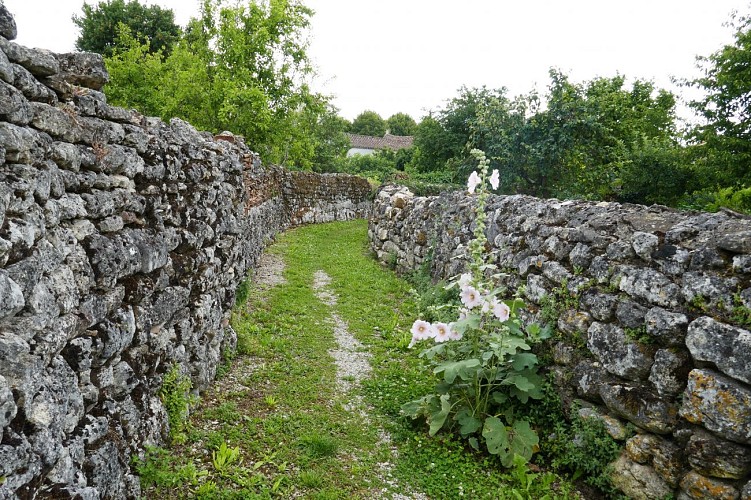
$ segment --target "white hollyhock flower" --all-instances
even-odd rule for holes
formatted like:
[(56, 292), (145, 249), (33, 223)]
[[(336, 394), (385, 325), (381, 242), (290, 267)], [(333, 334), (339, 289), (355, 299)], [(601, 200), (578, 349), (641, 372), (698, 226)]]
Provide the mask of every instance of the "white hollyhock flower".
[(467, 286), (462, 288), (460, 296), (462, 302), (467, 308), (471, 309), (478, 306), (482, 304), (482, 299), (479, 292), (471, 286)]
[(464, 287), (470, 284), (472, 277), (471, 273), (464, 273), (460, 275), (458, 282), (460, 286), (460, 287)]
[(425, 340), (434, 336), (435, 334), (433, 329), (433, 325), (423, 320), (416, 320), (413, 324), (411, 330), (413, 341)]
[(454, 327), (453, 323), (449, 325), (449, 340), (459, 340), (461, 339), (463, 335), (455, 330)]
[(489, 182), (491, 186), (494, 190), (498, 189), (500, 180), (499, 177), (499, 171), (496, 169), (494, 169), (489, 180)]
[(477, 186), (482, 182), (480, 177), (477, 173), (476, 171), (473, 171), (469, 177), (467, 186), (468, 188), (468, 193), (473, 194)]
[(496, 318), (498, 318), (502, 323), (508, 320), (510, 316), (510, 308), (506, 304), (502, 302), (498, 302), (496, 306), (493, 309), (493, 313)]
[(445, 323), (440, 323), (440, 322), (433, 325), (436, 334), (435, 337), (435, 341), (439, 343), (444, 342), (450, 339), (451, 330), (449, 326)]

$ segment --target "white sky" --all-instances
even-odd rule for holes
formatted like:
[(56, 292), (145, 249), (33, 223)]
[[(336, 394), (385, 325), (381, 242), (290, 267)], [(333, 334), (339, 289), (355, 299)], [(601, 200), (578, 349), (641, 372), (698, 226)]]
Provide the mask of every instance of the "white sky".
[[(456, 95), (460, 86), (508, 87), (511, 95), (547, 88), (549, 67), (560, 68), (575, 81), (619, 74), (653, 81), (660, 87), (676, 90), (669, 77), (696, 77), (695, 55), (708, 55), (733, 40), (731, 30), (723, 26), (733, 9), (747, 14), (751, 9), (748, 0), (375, 0), (308, 0), (303, 2), (317, 12), (312, 20), (310, 53), (318, 70), (317, 90), (334, 95), (342, 116), (351, 119), (367, 108), (376, 111), (385, 118), (401, 110), (418, 119)], [(6, 7), (15, 15), (19, 33), (17, 43), (63, 52), (72, 51), (78, 32), (70, 17), (81, 12), (82, 0), (5, 0)], [(146, 2), (174, 9), (177, 23), (182, 25), (198, 12), (199, 0), (150, 0)]]

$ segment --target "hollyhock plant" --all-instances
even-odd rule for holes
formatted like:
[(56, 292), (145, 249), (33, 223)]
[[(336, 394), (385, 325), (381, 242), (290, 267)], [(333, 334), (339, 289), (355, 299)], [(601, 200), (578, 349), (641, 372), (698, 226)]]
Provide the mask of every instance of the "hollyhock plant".
[(474, 237), (467, 246), (468, 269), (450, 287), (459, 287), (461, 306), (443, 305), (456, 313), (457, 320), (452, 323), (429, 323), (418, 319), (412, 326), (412, 344), (432, 338), (434, 342), (419, 355), (427, 360), (433, 375), (438, 377), (436, 391), (401, 406), (403, 413), (414, 418), (426, 418), (431, 436), (443, 429), (456, 430), (477, 451), (482, 443), (490, 453), (498, 455), (504, 466), (512, 466), (515, 454), (529, 460), (537, 446), (538, 437), (527, 421), (512, 418), (515, 413), (513, 405), (542, 397), (542, 379), (537, 372), (537, 356), (530, 351), (534, 343), (549, 337), (548, 331), (533, 323), (525, 324), (517, 313), (524, 305), (519, 296), (505, 301), (499, 295), (503, 289), (492, 272), (495, 268), (486, 249), (488, 242), (485, 232), (487, 219), (485, 208), (489, 196), (488, 183), (496, 190), (500, 182), (498, 170), (488, 175), (489, 162), (481, 151), (473, 149), (472, 154), (477, 158), (480, 170), (472, 173), (468, 181), (468, 192), (474, 196)]

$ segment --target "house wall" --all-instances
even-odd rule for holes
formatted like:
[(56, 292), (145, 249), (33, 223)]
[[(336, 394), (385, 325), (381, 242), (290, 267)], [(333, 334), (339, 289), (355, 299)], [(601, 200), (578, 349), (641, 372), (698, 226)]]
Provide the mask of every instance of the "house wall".
[(372, 154), (376, 151), (372, 149), (358, 148), (351, 148), (347, 151), (346, 155), (347, 157), (351, 157), (355, 155), (370, 155)]
[[(624, 446), (623, 454), (614, 464), (614, 482), (631, 498), (665, 498), (674, 493), (680, 499), (751, 498), (751, 297), (751, 218), (728, 212), (712, 213), (680, 212), (665, 208), (601, 202), (546, 200), (521, 196), (492, 196), (487, 204), (489, 249), (510, 293), (521, 290), (533, 315), (540, 316), (544, 305), (554, 311), (556, 334), (544, 347), (552, 362), (547, 368), (571, 418), (575, 407), (581, 416), (597, 416)], [(382, 262), (394, 264), (400, 273), (414, 271), (427, 262), (434, 278), (448, 279), (464, 269), (464, 248), (472, 238), (474, 197), (458, 191), (427, 198), (413, 196), (407, 188), (390, 185), (377, 192), (369, 227), (370, 245)], [(637, 433), (629, 435), (625, 424), (633, 424)]]

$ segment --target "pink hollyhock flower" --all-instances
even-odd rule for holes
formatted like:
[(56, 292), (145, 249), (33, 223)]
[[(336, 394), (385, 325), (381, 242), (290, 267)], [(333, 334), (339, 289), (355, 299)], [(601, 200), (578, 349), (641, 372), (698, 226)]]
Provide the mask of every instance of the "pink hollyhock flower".
[(449, 337), (448, 335), (449, 340), (459, 340), (462, 338), (462, 334), (454, 330), (453, 323), (449, 325)]
[(439, 343), (444, 342), (450, 339), (451, 330), (449, 326), (445, 323), (440, 323), (440, 322), (433, 325), (436, 333), (435, 337), (435, 341)]
[(479, 292), (474, 288), (470, 286), (467, 286), (462, 288), (460, 296), (462, 302), (467, 308), (471, 309), (478, 306), (482, 304), (482, 299)]
[(496, 318), (498, 318), (502, 323), (508, 320), (510, 316), (510, 308), (506, 304), (502, 302), (498, 302), (493, 308), (493, 313)]

